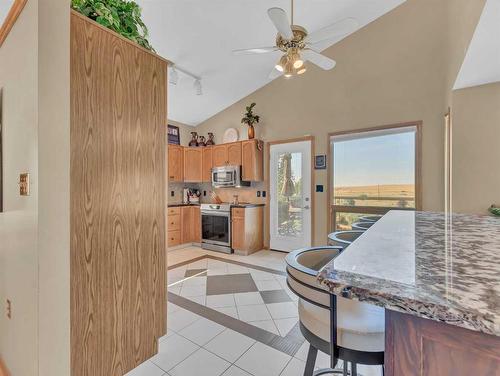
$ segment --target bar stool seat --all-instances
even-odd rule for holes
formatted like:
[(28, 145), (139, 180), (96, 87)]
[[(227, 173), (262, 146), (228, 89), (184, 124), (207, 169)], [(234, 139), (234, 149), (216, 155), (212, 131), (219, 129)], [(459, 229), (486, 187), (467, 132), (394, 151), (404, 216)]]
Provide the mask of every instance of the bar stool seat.
[[(383, 308), (377, 307), (368, 304), (337, 297), (337, 344), (344, 348), (366, 352), (383, 352), (385, 345), (385, 313)], [(330, 341), (330, 311), (299, 298), (298, 309), (300, 322), (313, 334), (327, 342)]]

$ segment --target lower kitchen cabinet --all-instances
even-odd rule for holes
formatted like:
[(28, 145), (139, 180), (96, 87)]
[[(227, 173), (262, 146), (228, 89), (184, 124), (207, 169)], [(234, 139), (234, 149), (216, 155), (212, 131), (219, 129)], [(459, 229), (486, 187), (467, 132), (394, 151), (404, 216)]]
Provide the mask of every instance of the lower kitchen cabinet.
[(263, 207), (242, 207), (240, 208), (232, 208), (232, 247), (235, 253), (241, 255), (248, 255), (260, 250), (263, 248)]
[(181, 208), (182, 226), (182, 244), (187, 243), (201, 243), (201, 214), (199, 206), (186, 206)]
[(180, 206), (178, 207), (168, 207), (168, 221), (167, 219), (168, 226), (168, 248), (187, 243), (201, 243), (201, 214), (199, 206)]

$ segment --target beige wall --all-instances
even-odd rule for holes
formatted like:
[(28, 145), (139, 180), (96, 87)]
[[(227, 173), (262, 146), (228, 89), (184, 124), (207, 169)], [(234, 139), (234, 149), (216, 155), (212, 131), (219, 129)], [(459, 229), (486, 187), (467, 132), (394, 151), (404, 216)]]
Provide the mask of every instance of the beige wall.
[(487, 214), (487, 208), (492, 204), (500, 205), (500, 174), (498, 166), (500, 159), (500, 83), (496, 83), (453, 91), (452, 119), (453, 139), (453, 210), (458, 212)]
[[(409, 0), (396, 9), (327, 50), (325, 54), (338, 61), (335, 70), (324, 72), (310, 65), (306, 75), (289, 80), (279, 78), (196, 127), (199, 132), (214, 131), (219, 143), (225, 129), (239, 123), (246, 105), (253, 101), (257, 103), (256, 109), (262, 120), (257, 129), (257, 137), (267, 141), (310, 135), (316, 136), (316, 154), (327, 154), (327, 132), (359, 129), (373, 126), (418, 120), (423, 120), (423, 151), (422, 155), (423, 175), (423, 210), (443, 210), (443, 116), (447, 108), (453, 80), (457, 73), (485, 1), (446, 0), (437, 2), (433, 0)], [(324, 244), (327, 233), (327, 193), (315, 193), (315, 215), (314, 244)], [(315, 183), (327, 186), (327, 174), (325, 169), (314, 172)], [(456, 8), (466, 11), (468, 22), (462, 23), (462, 15)], [(246, 135), (245, 127), (240, 127), (240, 135)], [(448, 39), (453, 37), (453, 43)]]
[(39, 376), (70, 376), (70, 260), (69, 193), (70, 171), (70, 129), (69, 52), (70, 42), (69, 6), (67, 1), (39, 0), (39, 94), (39, 173), (40, 177), (39, 198), (39, 291)]
[[(4, 196), (4, 213), (0, 213), (0, 353), (13, 376), (29, 376), (36, 375), (38, 363), (37, 344), (37, 287), (38, 283), (37, 230), (38, 183), (37, 128), (37, 57), (38, 50), (37, 37), (37, 20), (38, 4), (36, 0), (30, 0), (27, 4), (0, 50), (0, 88), (3, 88)], [(30, 172), (31, 184), (31, 195), (27, 197), (19, 196), (18, 179), (21, 172)], [(6, 298), (12, 300), (12, 320), (7, 320), (5, 313)]]
[(181, 145), (187, 146), (190, 140), (191, 140), (191, 136), (190, 132), (194, 131), (198, 131), (193, 127), (176, 121), (170, 120), (167, 123), (179, 127), (180, 135), (180, 141)]

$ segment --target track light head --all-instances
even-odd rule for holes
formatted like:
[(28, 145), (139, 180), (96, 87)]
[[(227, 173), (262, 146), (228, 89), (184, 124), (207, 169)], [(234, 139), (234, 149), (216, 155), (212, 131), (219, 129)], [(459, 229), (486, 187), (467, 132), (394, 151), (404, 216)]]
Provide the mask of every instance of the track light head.
[(197, 78), (194, 82), (194, 88), (196, 95), (201, 95), (203, 94), (201, 81), (198, 79)]
[(175, 66), (172, 66), (170, 73), (169, 82), (169, 83), (173, 85), (177, 85), (179, 77), (177, 70), (176, 71)]

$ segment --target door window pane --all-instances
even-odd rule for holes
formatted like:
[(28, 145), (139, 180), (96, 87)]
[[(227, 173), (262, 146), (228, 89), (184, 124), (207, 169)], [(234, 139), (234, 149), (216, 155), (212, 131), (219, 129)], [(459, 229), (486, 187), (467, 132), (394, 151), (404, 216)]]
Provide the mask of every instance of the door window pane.
[(278, 235), (285, 236), (300, 237), (302, 233), (303, 220), (302, 205), (303, 200), (302, 195), (302, 153), (296, 152), (294, 153), (285, 153), (279, 154), (278, 161), (278, 170), (277, 185), (275, 194), (278, 199)]

